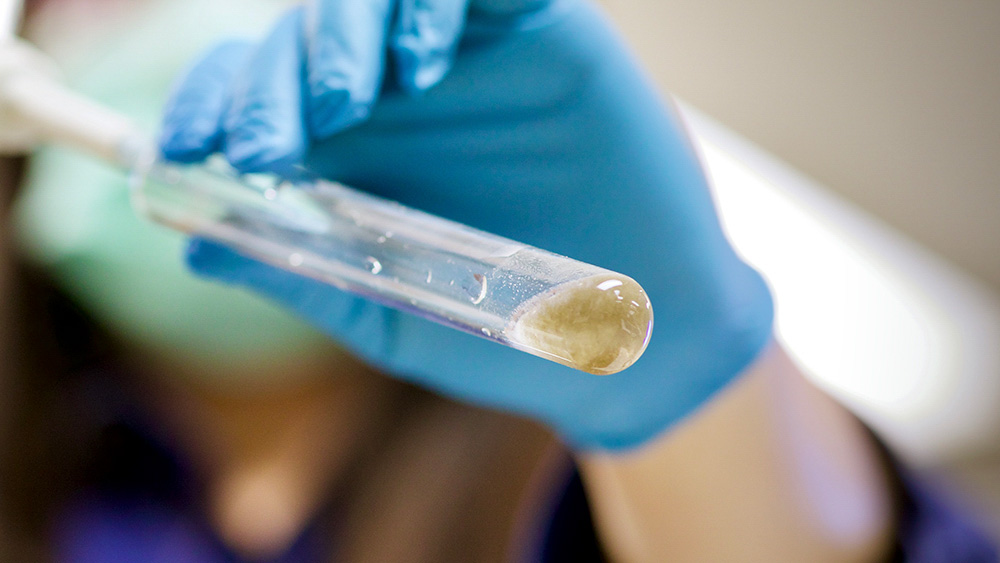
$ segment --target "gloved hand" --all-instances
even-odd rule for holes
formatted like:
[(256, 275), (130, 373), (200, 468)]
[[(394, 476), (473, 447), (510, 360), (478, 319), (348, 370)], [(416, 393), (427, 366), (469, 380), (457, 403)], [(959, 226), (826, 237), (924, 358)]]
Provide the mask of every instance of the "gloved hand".
[(323, 176), (494, 233), (627, 274), (646, 288), (655, 312), (655, 328), (645, 355), (631, 368), (609, 377), (585, 374), (358, 298), (317, 282), (249, 260), (213, 243), (195, 240), (189, 252), (190, 267), (203, 275), (257, 290), (297, 311), (384, 372), (468, 401), (524, 414), (546, 422), (576, 448), (618, 449), (644, 443), (699, 407), (750, 363), (771, 337), (772, 303), (761, 277), (737, 258), (721, 232), (699, 162), (674, 112), (663, 104), (598, 10), (587, 2), (526, 0), (427, 0), (321, 0), (310, 11), (292, 10), (259, 45), (231, 43), (210, 52), (182, 81), (165, 115), (161, 150), (167, 158), (194, 162), (220, 150), (242, 171), (280, 170), (300, 160)]

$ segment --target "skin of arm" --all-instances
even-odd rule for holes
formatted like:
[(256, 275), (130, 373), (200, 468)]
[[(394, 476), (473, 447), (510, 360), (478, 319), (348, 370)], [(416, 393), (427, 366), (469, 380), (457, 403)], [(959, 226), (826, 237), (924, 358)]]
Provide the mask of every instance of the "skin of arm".
[(636, 450), (625, 452), (580, 453), (576, 456), (591, 503), (598, 532), (612, 560), (626, 562), (683, 561), (771, 562), (776, 561), (846, 562), (881, 562), (889, 554), (894, 536), (893, 509), (887, 470), (867, 430), (849, 412), (810, 384), (781, 347), (773, 342), (739, 379), (677, 427)]

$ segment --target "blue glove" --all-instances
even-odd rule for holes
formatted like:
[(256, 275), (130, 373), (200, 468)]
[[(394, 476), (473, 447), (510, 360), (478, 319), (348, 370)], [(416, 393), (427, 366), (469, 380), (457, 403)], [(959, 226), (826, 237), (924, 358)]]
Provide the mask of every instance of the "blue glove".
[(550, 425), (575, 448), (620, 449), (644, 443), (695, 410), (751, 363), (771, 337), (772, 303), (762, 277), (737, 258), (721, 231), (699, 162), (674, 112), (662, 102), (598, 10), (585, 1), (459, 0), (324, 0), (310, 11), (292, 10), (259, 45), (231, 43), (212, 51), (184, 78), (166, 112), (161, 149), (167, 158), (193, 162), (220, 150), (242, 171), (281, 170), (299, 161), (321, 175), (481, 229), (630, 275), (648, 291), (657, 320), (646, 354), (628, 370), (611, 376), (592, 376), (348, 295), (328, 286), (250, 260), (208, 241), (194, 241), (189, 252), (190, 267), (203, 275), (256, 290), (299, 312), (353, 351), (387, 373), (461, 399), (534, 417)]

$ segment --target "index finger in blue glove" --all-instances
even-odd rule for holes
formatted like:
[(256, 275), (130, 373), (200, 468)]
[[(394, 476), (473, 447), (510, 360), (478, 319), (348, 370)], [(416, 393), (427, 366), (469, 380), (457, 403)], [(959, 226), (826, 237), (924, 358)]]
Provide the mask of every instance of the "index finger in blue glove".
[(307, 66), (306, 80), (308, 85), (309, 123), (312, 135), (317, 138), (324, 138), (366, 118), (379, 92), (385, 65), (385, 46), (395, 5), (394, 0), (320, 0), (312, 3), (306, 18)]
[(253, 47), (246, 41), (228, 41), (215, 47), (189, 69), (176, 85), (165, 107), (159, 140), (161, 152), (166, 159), (187, 163), (200, 161), (219, 149), (222, 138), (221, 122), (229, 102), (229, 84), (238, 71), (242, 68)]
[(281, 171), (302, 160), (308, 141), (308, 135), (306, 130), (301, 85), (304, 66), (302, 38), (303, 10), (296, 7), (282, 17), (266, 39), (257, 47), (248, 65), (233, 81), (230, 106), (223, 123), (226, 135), (223, 145), (225, 155), (232, 165), (242, 172)]

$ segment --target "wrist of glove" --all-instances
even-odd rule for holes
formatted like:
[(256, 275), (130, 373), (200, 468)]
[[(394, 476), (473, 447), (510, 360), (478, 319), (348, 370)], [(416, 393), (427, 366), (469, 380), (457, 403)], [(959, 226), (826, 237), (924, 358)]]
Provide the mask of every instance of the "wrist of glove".
[[(241, 171), (279, 171), (300, 162), (322, 175), (432, 213), (629, 275), (646, 288), (657, 319), (647, 351), (631, 368), (609, 377), (586, 374), (370, 302), (310, 279), (254, 262), (214, 243), (197, 239), (191, 246), (188, 262), (197, 273), (258, 291), (296, 311), (363, 358), (389, 374), (474, 403), (534, 417), (548, 424), (577, 449), (617, 449), (640, 445), (698, 408), (750, 364), (771, 337), (772, 304), (764, 280), (735, 255), (720, 229), (699, 162), (675, 114), (658, 97), (601, 14), (587, 2), (500, 1), (420, 3), (428, 12), (408, 23), (414, 3), (400, 0), (393, 10), (374, 2), (318, 1), (310, 11), (292, 10), (260, 44), (230, 43), (211, 52), (181, 80), (164, 117), (162, 151), (166, 157), (191, 162), (220, 151)], [(341, 14), (344, 4), (366, 13), (364, 18)]]

